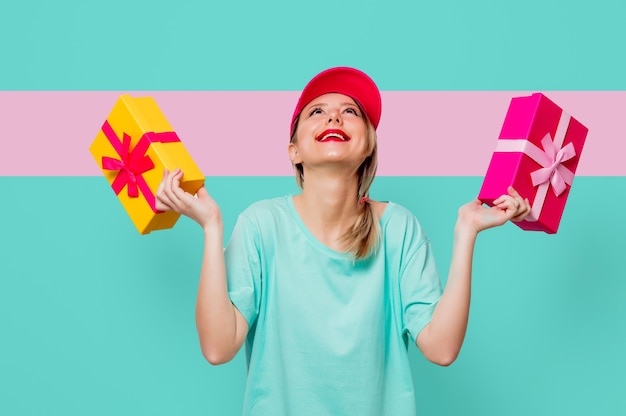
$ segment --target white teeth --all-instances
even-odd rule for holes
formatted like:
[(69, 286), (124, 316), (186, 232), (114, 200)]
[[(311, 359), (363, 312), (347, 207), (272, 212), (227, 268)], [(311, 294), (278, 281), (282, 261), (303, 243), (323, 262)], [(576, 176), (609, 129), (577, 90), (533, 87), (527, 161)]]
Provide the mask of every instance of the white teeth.
[(335, 133), (331, 133), (324, 136), (320, 139), (320, 141), (324, 141), (331, 137), (339, 138), (340, 140), (345, 141), (346, 139), (346, 138), (339, 134)]

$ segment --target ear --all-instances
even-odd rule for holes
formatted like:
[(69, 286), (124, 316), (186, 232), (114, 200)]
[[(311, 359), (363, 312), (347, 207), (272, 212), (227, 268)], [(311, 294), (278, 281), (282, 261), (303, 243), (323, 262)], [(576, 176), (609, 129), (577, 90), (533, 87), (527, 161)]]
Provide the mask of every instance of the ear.
[(301, 163), (301, 161), (297, 147), (294, 143), (289, 143), (288, 149), (288, 153), (291, 161), (293, 165), (300, 163)]

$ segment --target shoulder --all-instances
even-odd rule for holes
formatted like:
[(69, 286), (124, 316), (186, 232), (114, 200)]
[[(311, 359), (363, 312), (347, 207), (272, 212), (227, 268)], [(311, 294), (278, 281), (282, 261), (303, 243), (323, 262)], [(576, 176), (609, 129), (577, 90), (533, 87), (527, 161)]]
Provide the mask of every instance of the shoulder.
[(289, 208), (290, 200), (290, 196), (283, 196), (275, 198), (260, 200), (249, 205), (240, 215), (254, 218), (252, 217), (271, 215), (280, 214), (287, 211)]
[(419, 222), (414, 214), (407, 208), (399, 204), (390, 201), (388, 202), (376, 202), (375, 209), (379, 215), (380, 220), (381, 218), (381, 223), (385, 224), (390, 223), (394, 224), (401, 223), (414, 223), (419, 226)]
[(238, 223), (244, 223), (253, 226), (259, 230), (288, 220), (291, 216), (290, 212), (291, 196), (283, 196), (274, 198), (261, 200), (255, 202), (249, 205), (238, 217)]
[(419, 245), (427, 240), (427, 238), (421, 224), (415, 215), (407, 208), (393, 202), (387, 202), (380, 219), (381, 232), (386, 240), (399, 242), (404, 241), (410, 241)]
[(285, 229), (290, 225), (285, 222), (290, 219), (289, 210), (290, 201), (288, 196), (269, 199), (260, 200), (251, 204), (238, 215), (231, 236), (231, 241), (245, 241), (259, 245), (264, 240), (264, 236), (273, 235), (276, 229)]
[(389, 204), (389, 202), (372, 200), (370, 203), (374, 209), (374, 211), (376, 214), (378, 218), (382, 218), (384, 214), (384, 212)]

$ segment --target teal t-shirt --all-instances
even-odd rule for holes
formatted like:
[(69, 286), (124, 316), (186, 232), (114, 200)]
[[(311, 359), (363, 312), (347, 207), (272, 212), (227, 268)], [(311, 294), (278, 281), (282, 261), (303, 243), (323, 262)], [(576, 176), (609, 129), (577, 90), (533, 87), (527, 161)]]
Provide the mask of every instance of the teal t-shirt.
[(240, 215), (225, 252), (229, 293), (231, 300), (249, 323), (246, 350), (248, 374), (243, 415), (315, 415), (406, 416), (415, 414), (415, 397), (407, 350), (422, 329), (430, 322), (434, 308), (442, 293), (442, 287), (429, 242), (413, 214), (399, 205), (389, 202), (380, 221), (381, 241), (378, 252), (364, 260), (354, 261), (351, 255), (334, 251), (315, 238), (305, 226), (294, 207), (292, 195), (254, 203)]

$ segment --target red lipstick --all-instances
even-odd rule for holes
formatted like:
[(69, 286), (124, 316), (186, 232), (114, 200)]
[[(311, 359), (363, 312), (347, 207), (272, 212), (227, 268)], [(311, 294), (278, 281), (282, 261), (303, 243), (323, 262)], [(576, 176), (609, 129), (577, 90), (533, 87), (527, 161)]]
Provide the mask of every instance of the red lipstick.
[(315, 140), (320, 142), (325, 141), (323, 142), (330, 141), (337, 141), (342, 142), (351, 140), (349, 136), (341, 130), (337, 129), (328, 129), (316, 136)]

